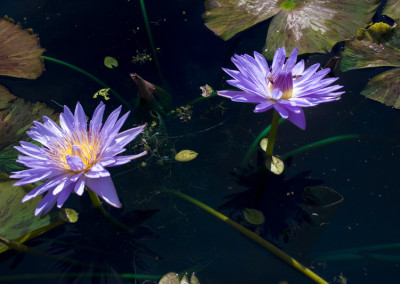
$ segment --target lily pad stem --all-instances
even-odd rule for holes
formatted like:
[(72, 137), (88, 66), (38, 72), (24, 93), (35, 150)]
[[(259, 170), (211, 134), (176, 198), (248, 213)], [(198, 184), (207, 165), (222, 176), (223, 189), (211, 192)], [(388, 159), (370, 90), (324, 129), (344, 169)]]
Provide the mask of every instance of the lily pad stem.
[(93, 205), (99, 212), (105, 220), (118, 229), (125, 232), (132, 233), (132, 230), (128, 227), (107, 213), (102, 205), (100, 200), (97, 194), (88, 188), (86, 186), (86, 189), (88, 193)]
[(279, 258), (291, 266), (299, 271), (312, 280), (316, 283), (323, 284), (328, 284), (328, 282), (323, 279), (312, 271), (278, 248), (255, 233), (246, 228), (234, 221), (228, 217), (217, 211), (205, 204), (179, 191), (169, 189), (165, 191), (181, 198), (195, 205), (209, 213), (231, 226), (250, 239), (260, 245)]
[(64, 61), (54, 58), (46, 56), (41, 56), (42, 59), (55, 63), (56, 63), (69, 68), (78, 72), (84, 75), (97, 83), (104, 88), (108, 88), (110, 89), (110, 93), (114, 95), (121, 103), (127, 107), (132, 110), (132, 106), (124, 99), (116, 91), (111, 88), (105, 83), (98, 78), (86, 71), (78, 67)]
[(164, 84), (165, 82), (164, 78), (162, 74), (161, 69), (156, 52), (156, 51), (152, 34), (145, 6), (144, 0), (140, 0), (140, 5), (143, 18), (144, 21), (147, 34), (151, 49), (153, 58), (160, 81)]

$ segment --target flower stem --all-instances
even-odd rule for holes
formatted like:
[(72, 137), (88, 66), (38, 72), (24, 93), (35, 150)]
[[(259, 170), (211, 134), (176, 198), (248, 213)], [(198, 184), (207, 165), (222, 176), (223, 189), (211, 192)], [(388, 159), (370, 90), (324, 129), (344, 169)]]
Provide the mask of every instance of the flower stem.
[(70, 68), (84, 75), (97, 83), (101, 86), (105, 88), (110, 88), (110, 93), (111, 93), (124, 105), (130, 109), (132, 109), (132, 108), (128, 102), (119, 95), (116, 91), (111, 88), (105, 83), (98, 78), (86, 71), (78, 67), (64, 61), (54, 58), (46, 56), (41, 56), (42, 59), (59, 64), (66, 67)]
[[(259, 144), (260, 140), (265, 137), (270, 133), (271, 125), (270, 125), (264, 129), (256, 138), (252, 143), (248, 150), (247, 151), (240, 165), (240, 166), (242, 169), (246, 168), (249, 161), (252, 155)], [(279, 119), (278, 125), (279, 124), (287, 120), (284, 119)]]
[(359, 139), (361, 135), (355, 134), (350, 134), (348, 135), (344, 135), (327, 138), (319, 141), (314, 142), (310, 144), (303, 146), (284, 154), (280, 158), (283, 160), (287, 159), (294, 156), (302, 153), (325, 145), (346, 140), (355, 139)]
[(249, 230), (226, 216), (203, 203), (181, 192), (174, 190), (165, 190), (165, 191), (181, 198), (195, 205), (216, 217), (234, 228), (244, 235), (263, 247), (276, 256), (291, 266), (296, 269), (315, 282), (321, 284), (328, 284), (328, 282), (323, 279), (312, 271), (278, 248), (255, 233)]
[(88, 190), (89, 195), (94, 207), (98, 210), (105, 220), (118, 229), (125, 232), (132, 233), (132, 230), (128, 227), (116, 219), (106, 212), (104, 208), (101, 204), (101, 202), (97, 194), (88, 188), (86, 187), (87, 192)]
[(268, 141), (266, 150), (266, 154), (267, 158), (271, 157), (273, 153), (273, 149), (276, 137), (277, 129), (279, 124), (279, 120), (280, 116), (278, 112), (274, 110), (273, 118), (272, 120), (270, 133), (268, 137)]

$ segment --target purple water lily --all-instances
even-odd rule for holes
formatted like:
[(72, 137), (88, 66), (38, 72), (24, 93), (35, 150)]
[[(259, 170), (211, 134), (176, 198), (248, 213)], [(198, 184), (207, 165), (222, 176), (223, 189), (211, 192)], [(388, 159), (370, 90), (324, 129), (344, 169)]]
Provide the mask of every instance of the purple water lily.
[(306, 69), (303, 60), (296, 64), (297, 58), (297, 48), (296, 46), (285, 63), (286, 53), (284, 46), (276, 50), (271, 67), (269, 67), (267, 61), (261, 54), (254, 52), (254, 58), (249, 55), (234, 55), (231, 60), (239, 70), (222, 69), (234, 79), (226, 80), (229, 84), (242, 90), (243, 91), (229, 91), (231, 90), (217, 91), (218, 95), (229, 98), (233, 101), (238, 102), (244, 102), (257, 104), (253, 112), (263, 112), (273, 108), (279, 113), (282, 118), (287, 119), (299, 127), (304, 130), (306, 126), (306, 122), (302, 107), (308, 107), (318, 105), (318, 104), (338, 100), (343, 92), (334, 92), (343, 87), (339, 85), (328, 86), (339, 78), (331, 78), (323, 79), (331, 70), (328, 68), (317, 71), (320, 66), (319, 64), (315, 64)]
[(121, 110), (121, 106), (113, 111), (102, 126), (102, 121), (105, 108), (104, 104), (100, 103), (94, 112), (88, 128), (85, 114), (81, 104), (77, 103), (74, 115), (66, 105), (59, 118), (60, 126), (46, 116), (43, 117), (44, 124), (36, 121), (27, 133), (30, 137), (43, 145), (42, 147), (24, 141), (20, 142), (21, 146), (14, 147), (19, 151), (27, 156), (20, 155), (17, 161), (30, 169), (12, 173), (14, 174), (10, 177), (20, 179), (13, 186), (25, 185), (44, 180), (45, 182), (31, 191), (23, 198), (22, 203), (48, 191), (35, 210), (35, 215), (48, 213), (56, 203), (60, 209), (73, 190), (79, 197), (84, 191), (85, 185), (113, 207), (122, 207), (109, 173), (105, 168), (121, 165), (146, 154), (146, 150), (136, 155), (115, 156), (125, 151), (124, 147), (143, 131), (146, 125), (141, 126), (118, 133), (128, 116), (129, 112), (118, 119)]

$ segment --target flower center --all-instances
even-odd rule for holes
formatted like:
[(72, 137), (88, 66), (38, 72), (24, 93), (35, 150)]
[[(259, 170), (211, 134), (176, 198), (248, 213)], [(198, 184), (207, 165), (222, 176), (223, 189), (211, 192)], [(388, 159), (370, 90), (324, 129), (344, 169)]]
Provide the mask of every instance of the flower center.
[(94, 165), (98, 161), (100, 153), (101, 147), (99, 139), (88, 139), (87, 134), (82, 134), (72, 133), (71, 135), (67, 134), (54, 141), (49, 145), (48, 152), (49, 157), (54, 163), (59, 165), (62, 168), (67, 170), (71, 170), (71, 169), (67, 162), (67, 156), (75, 156), (80, 157), (85, 167), (82, 171), (85, 171)]
[(280, 89), (280, 90), (283, 94), (281, 98), (280, 99), (286, 100), (291, 98), (293, 94), (293, 77), (291, 72), (284, 72), (286, 73), (281, 73), (277, 75), (275, 79), (271, 77), (267, 77), (267, 82), (272, 93), (274, 89)]

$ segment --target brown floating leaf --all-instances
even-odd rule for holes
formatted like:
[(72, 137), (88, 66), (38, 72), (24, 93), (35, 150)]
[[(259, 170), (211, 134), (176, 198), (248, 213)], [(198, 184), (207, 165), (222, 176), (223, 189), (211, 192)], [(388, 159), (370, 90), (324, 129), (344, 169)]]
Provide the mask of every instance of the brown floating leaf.
[(363, 95), (370, 99), (383, 103), (387, 106), (392, 106), (400, 110), (400, 68), (395, 68), (397, 69), (390, 70), (380, 74), (374, 77), (369, 81), (367, 85), (361, 93)]
[(40, 57), (44, 51), (44, 49), (40, 47), (38, 37), (30, 31), (22, 29), (21, 24), (15, 24), (12, 20), (7, 17), (0, 19), (0, 75), (10, 76), (20, 78), (35, 79), (41, 75), (44, 69), (43, 61)]
[(395, 20), (400, 20), (400, 1), (396, 0), (388, 0), (382, 12), (382, 14), (386, 15), (390, 17)]

